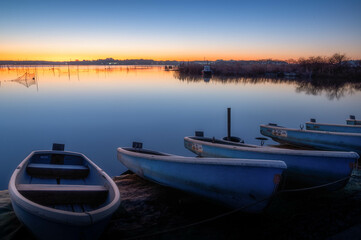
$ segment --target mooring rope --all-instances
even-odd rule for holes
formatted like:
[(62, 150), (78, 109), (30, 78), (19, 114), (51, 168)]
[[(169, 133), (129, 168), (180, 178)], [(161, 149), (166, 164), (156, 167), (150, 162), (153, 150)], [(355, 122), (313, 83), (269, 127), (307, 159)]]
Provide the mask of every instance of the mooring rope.
[(140, 235), (132, 237), (126, 238), (126, 240), (142, 239), (147, 238), (153, 237), (164, 234), (180, 230), (185, 229), (196, 226), (206, 223), (214, 221), (224, 217), (229, 216), (238, 212), (256, 205), (267, 200), (274, 198), (279, 195), (284, 193), (288, 193), (305, 192), (317, 189), (321, 189), (334, 184), (345, 181), (355, 176), (353, 175), (328, 183), (312, 187), (295, 189), (288, 189), (279, 191), (272, 195), (271, 197), (265, 198), (251, 204), (220, 214), (216, 216), (185, 225), (176, 227), (153, 233)]

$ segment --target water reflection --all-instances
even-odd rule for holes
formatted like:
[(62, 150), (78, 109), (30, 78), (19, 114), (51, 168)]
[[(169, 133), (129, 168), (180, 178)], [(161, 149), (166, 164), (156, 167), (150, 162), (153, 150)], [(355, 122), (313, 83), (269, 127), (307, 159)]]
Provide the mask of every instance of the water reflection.
[[(224, 137), (226, 133), (226, 107), (232, 107), (232, 134), (242, 138), (248, 143), (259, 144), (254, 138), (260, 136), (259, 124), (273, 122), (286, 126), (297, 128), (311, 117), (325, 122), (342, 123), (349, 114), (361, 116), (359, 104), (361, 99), (360, 84), (336, 84), (336, 92), (333, 85), (329, 88), (322, 84), (292, 80), (265, 78), (210, 78), (178, 76), (176, 71), (165, 71), (164, 66), (46, 66), (12, 66), (0, 67), (0, 101), (1, 123), (0, 151), (2, 155), (0, 162), (0, 189), (5, 189), (12, 172), (20, 161), (32, 151), (38, 149), (49, 149), (53, 142), (65, 143), (67, 150), (83, 152), (102, 168), (112, 176), (118, 175), (125, 169), (116, 159), (116, 148), (120, 146), (130, 146), (133, 141), (144, 142), (144, 147), (179, 155), (192, 156), (194, 155), (183, 147), (183, 137), (194, 134), (194, 130), (203, 130), (207, 136)], [(27, 78), (27, 82), (7, 81), (17, 79), (27, 73), (36, 74), (34, 86), (32, 78)], [(331, 102), (320, 93), (327, 91), (337, 93), (328, 95), (340, 100)], [(35, 91), (35, 85), (39, 86), (39, 91)]]
[(312, 95), (316, 96), (325, 94), (329, 100), (338, 100), (348, 95), (351, 95), (358, 91), (361, 91), (361, 82), (351, 82), (340, 80), (329, 80), (325, 79), (317, 80), (312, 80), (296, 79), (292, 77), (286, 78), (249, 78), (229, 76), (212, 76), (212, 78), (206, 78), (201, 76), (195, 75), (184, 75), (177, 72), (174, 73), (174, 77), (183, 82), (199, 82), (204, 81), (205, 83), (214, 82), (225, 84), (262, 84), (267, 83), (287, 85), (295, 85), (295, 92), (300, 93), (304, 93), (307, 95)]
[[(151, 79), (154, 81), (160, 81), (159, 76), (163, 72), (168, 76), (172, 73), (174, 78), (182, 82), (193, 83), (199, 82), (210, 83), (235, 84), (264, 84), (266, 83), (294, 86), (295, 92), (313, 96), (324, 95), (330, 100), (338, 100), (352, 94), (361, 91), (361, 82), (352, 82), (329, 80), (306, 80), (290, 78), (250, 78), (227, 76), (218, 76), (206, 77), (195, 75), (183, 75), (176, 71), (169, 72), (169, 68), (161, 66), (78, 66), (80, 65), (73, 66), (65, 65), (67, 66), (4, 66), (0, 67), (0, 86), (4, 86), (8, 82), (16, 82), (28, 88), (35, 85), (38, 90), (39, 86), (39, 79), (44, 80), (49, 80), (51, 75), (54, 78), (80, 81), (81, 80), (89, 81), (109, 78), (114, 80), (123, 77), (130, 78), (129, 74), (134, 78)], [(149, 84), (149, 81), (139, 81), (141, 82)]]
[(162, 66), (108, 66), (92, 66), (88, 65), (84, 66), (79, 65), (71, 66), (70, 65), (58, 66), (50, 65), (52, 66), (0, 66), (0, 86), (4, 87), (14, 82), (21, 84), (28, 88), (34, 85), (39, 86), (39, 82), (44, 85), (44, 82), (62, 80), (95, 81), (107, 79), (118, 80), (123, 77), (127, 78), (136, 76), (144, 79), (151, 78), (152, 80), (156, 78), (156, 74), (164, 71)]
[(316, 81), (308, 82), (304, 81), (302, 82), (298, 82), (295, 91), (299, 93), (303, 92), (308, 95), (312, 95), (316, 96), (325, 93), (325, 94), (329, 100), (333, 100), (336, 99), (338, 100), (346, 96), (355, 94), (357, 91), (361, 91), (361, 83), (331, 83), (327, 81), (326, 82), (322, 81)]

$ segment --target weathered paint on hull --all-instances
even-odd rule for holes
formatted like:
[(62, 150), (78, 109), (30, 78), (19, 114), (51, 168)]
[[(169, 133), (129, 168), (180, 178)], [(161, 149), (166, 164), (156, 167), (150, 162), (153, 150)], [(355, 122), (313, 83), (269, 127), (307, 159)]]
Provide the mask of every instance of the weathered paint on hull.
[(122, 163), (129, 169), (141, 177), (158, 183), (164, 185), (206, 197), (217, 201), (235, 208), (239, 208), (254, 204), (256, 204), (243, 210), (246, 212), (260, 212), (266, 207), (277, 186), (274, 181), (276, 176), (279, 178), (286, 166), (282, 161), (268, 161), (272, 164), (268, 167), (250, 166), (244, 165), (242, 161), (255, 162), (252, 160), (245, 160), (237, 159), (233, 161), (218, 159), (203, 159), (170, 155), (166, 156), (152, 155), (132, 152), (128, 151), (123, 148), (118, 148), (118, 159)]
[(307, 130), (303, 130), (291, 129), (282, 127), (266, 125), (261, 125), (260, 130), (261, 134), (270, 137), (275, 141), (282, 143), (285, 143), (297, 146), (305, 146), (323, 150), (350, 151), (354, 151), (361, 155), (361, 134), (355, 133), (329, 132)]
[[(212, 141), (202, 141), (202, 138), (190, 137), (184, 137), (184, 145), (186, 148), (200, 156), (207, 157), (222, 157), (237, 158), (260, 159), (279, 159), (285, 162), (287, 166), (287, 170), (285, 172), (286, 179), (285, 180), (286, 188), (292, 188), (296, 186), (317, 186), (329, 183), (350, 176), (352, 171), (352, 167), (359, 156), (355, 153), (345, 152), (332, 152), (301, 150), (295, 150), (274, 148), (248, 145), (242, 147), (242, 144), (236, 145), (230, 145), (219, 143), (212, 143)], [(330, 189), (339, 188), (343, 187), (349, 180), (347, 180), (330, 187)]]
[(319, 123), (307, 122), (306, 125), (306, 130), (322, 131), (337, 132), (359, 133), (361, 133), (361, 126), (353, 125), (347, 125), (329, 124), (323, 124)]

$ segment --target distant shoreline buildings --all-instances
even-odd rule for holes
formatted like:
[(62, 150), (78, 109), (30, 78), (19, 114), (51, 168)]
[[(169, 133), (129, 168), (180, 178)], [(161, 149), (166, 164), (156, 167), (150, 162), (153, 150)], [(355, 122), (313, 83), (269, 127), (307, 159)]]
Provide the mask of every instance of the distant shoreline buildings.
[(160, 61), (149, 59), (133, 59), (119, 60), (111, 58), (107, 58), (105, 59), (90, 60), (86, 60), (78, 61), (80, 60), (70, 61), (55, 61), (33, 60), (19, 60), (15, 61), (13, 60), (0, 60), (0, 65), (171, 65), (188, 64), (186, 63), (193, 64), (207, 65), (230, 63), (238, 63), (246, 65), (251, 64), (274, 64), (278, 65), (289, 64), (285, 61), (275, 60), (270, 59), (260, 60), (222, 60), (222, 59), (214, 61), (184, 61), (168, 60)]
[(118, 60), (111, 58), (107, 58), (105, 59), (90, 60), (86, 60), (78, 61), (80, 60), (70, 61), (54, 61), (32, 60), (17, 61), (9, 60), (4, 60), (0, 61), (0, 65), (176, 65), (180, 63), (181, 62), (168, 60), (164, 61), (157, 61), (150, 59), (134, 59)]

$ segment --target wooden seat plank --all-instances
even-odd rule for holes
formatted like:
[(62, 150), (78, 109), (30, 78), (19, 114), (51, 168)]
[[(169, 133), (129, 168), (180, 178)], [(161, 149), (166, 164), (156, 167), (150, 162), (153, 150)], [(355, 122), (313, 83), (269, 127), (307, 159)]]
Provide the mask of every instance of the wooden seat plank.
[(40, 204), (48, 205), (67, 204), (84, 204), (97, 205), (102, 203), (106, 200), (108, 193), (108, 189), (103, 186), (99, 185), (67, 185), (45, 184), (18, 184), (17, 187), (18, 191), (25, 197), (32, 201), (36, 202)]
[(71, 165), (49, 164), (35, 163), (31, 163), (27, 166), (26, 170), (29, 175), (34, 177), (45, 178), (55, 178), (76, 179), (85, 178), (87, 177), (89, 173), (89, 169), (87, 166), (81, 165)]

